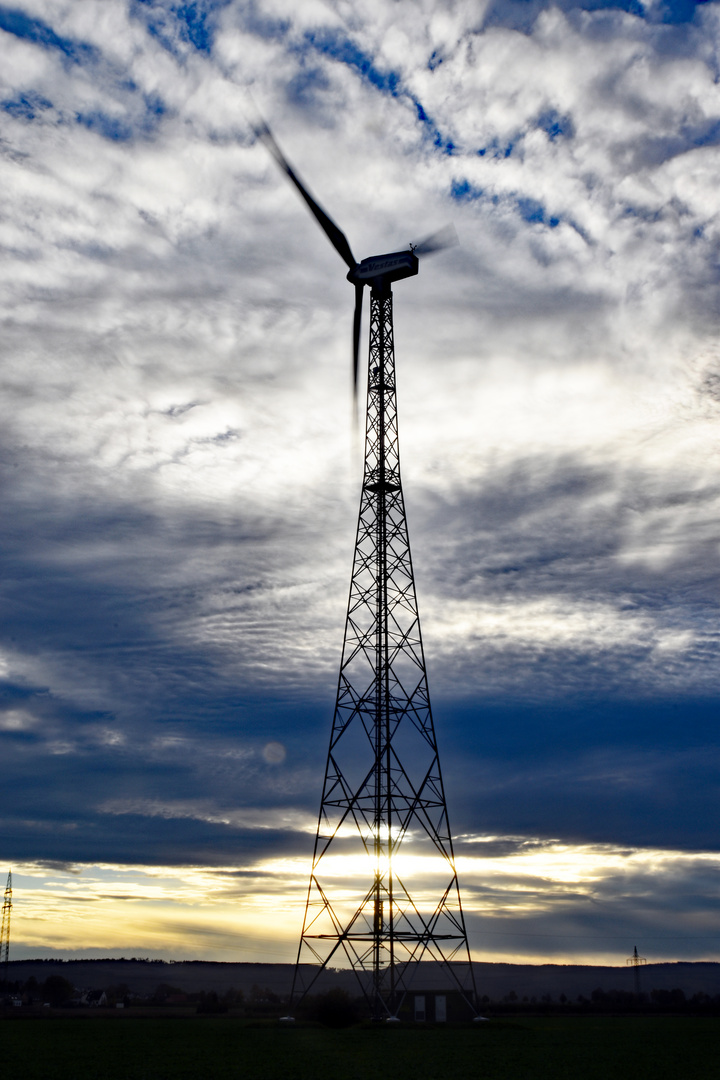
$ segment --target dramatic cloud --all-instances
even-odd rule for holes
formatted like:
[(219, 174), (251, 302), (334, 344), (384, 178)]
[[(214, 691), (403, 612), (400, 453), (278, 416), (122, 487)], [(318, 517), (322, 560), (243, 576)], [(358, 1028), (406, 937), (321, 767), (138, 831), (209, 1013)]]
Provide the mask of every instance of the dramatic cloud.
[(396, 336), (404, 481), (434, 707), (474, 951), (486, 957), (624, 957), (637, 942), (652, 959), (717, 957), (718, 638), (720, 350), (720, 236), (716, 178), (720, 164), (720, 3), (393, 2), (250, 0), (21, 0), (0, 6), (1, 305), (0, 736), (3, 745), (2, 858), (18, 868), (14, 941), (29, 956), (44, 948), (226, 957), (291, 959), (297, 939), (339, 659), (361, 470), (350, 397), (351, 295), (341, 262), (252, 132), (259, 109), (303, 178), (344, 230), (358, 258), (408, 245), (452, 220), (462, 241), (396, 288)]

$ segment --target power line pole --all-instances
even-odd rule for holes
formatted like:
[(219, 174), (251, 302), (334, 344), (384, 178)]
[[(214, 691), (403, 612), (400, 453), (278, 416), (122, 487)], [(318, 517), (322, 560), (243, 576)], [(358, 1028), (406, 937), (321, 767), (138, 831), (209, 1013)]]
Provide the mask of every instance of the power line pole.
[(395, 373), (391, 273), (372, 279), (370, 341), (364, 473), (341, 666), (304, 919), (291, 998), (300, 1000), (330, 964), (353, 969), (376, 1020), (396, 1018), (421, 960), (439, 961), (474, 1013), (476, 994), (430, 702), (400, 472)]
[(636, 945), (632, 956), (626, 960), (626, 966), (632, 966), (634, 969), (634, 979), (635, 993), (638, 997), (640, 994), (640, 967), (647, 964), (646, 958), (638, 956), (638, 952)]
[(3, 980), (7, 986), (8, 975), (10, 932), (10, 923), (12, 908), (12, 874), (11, 869), (8, 874), (7, 882), (5, 890), (2, 911), (2, 919), (0, 933), (0, 963), (3, 973)]

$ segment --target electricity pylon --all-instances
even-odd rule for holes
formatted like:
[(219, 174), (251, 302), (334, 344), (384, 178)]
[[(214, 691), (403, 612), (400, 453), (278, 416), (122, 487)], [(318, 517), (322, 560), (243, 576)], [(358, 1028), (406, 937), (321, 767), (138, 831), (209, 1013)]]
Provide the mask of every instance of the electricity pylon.
[(634, 969), (634, 978), (635, 994), (639, 996), (640, 992), (640, 967), (647, 964), (646, 958), (639, 956), (636, 945), (632, 956), (626, 960), (626, 966), (632, 966)]
[(0, 968), (2, 968), (4, 981), (7, 985), (9, 957), (10, 931), (10, 923), (12, 907), (12, 873), (10, 869), (8, 876), (4, 895), (2, 911), (2, 919), (0, 931)]
[(396, 1018), (422, 959), (439, 962), (474, 1012), (476, 993), (429, 695), (400, 472), (391, 283), (418, 274), (418, 258), (457, 242), (453, 230), (445, 229), (412, 248), (356, 261), (344, 234), (309, 193), (283, 155), (264, 121), (257, 124), (256, 132), (295, 187), (349, 269), (347, 278), (356, 290), (353, 330), (353, 379), (356, 392), (363, 288), (372, 291), (364, 474), (340, 673), (304, 918), (290, 1002), (302, 1000), (328, 965), (350, 965), (377, 1020)]

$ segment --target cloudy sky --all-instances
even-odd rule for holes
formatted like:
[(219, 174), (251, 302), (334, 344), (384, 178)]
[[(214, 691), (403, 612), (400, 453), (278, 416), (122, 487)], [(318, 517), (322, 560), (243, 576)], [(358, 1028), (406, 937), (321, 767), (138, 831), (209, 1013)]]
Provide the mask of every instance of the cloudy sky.
[(1, 337), (0, 696), (0, 874), (14, 869), (13, 955), (292, 960), (298, 939), (339, 662), (362, 468), (351, 411), (350, 332), (353, 297), (343, 265), (247, 121), (257, 107), (307, 184), (346, 233), (357, 258), (395, 250), (453, 221), (461, 245), (422, 263), (420, 275), (395, 287), (403, 476), (434, 709), (473, 954), (485, 960), (625, 963), (635, 944), (648, 960), (720, 959), (718, 788), (720, 417), (720, 3), (508, 0), (23, 0), (0, 5)]

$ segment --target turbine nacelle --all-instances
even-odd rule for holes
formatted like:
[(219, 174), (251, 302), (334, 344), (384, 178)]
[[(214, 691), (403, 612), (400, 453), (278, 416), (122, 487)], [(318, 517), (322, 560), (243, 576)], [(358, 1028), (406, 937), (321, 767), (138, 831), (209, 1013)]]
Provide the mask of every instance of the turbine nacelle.
[(296, 188), (327, 237), (349, 269), (347, 279), (355, 286), (355, 307), (353, 323), (352, 355), (353, 389), (355, 400), (357, 395), (359, 351), (364, 286), (368, 285), (373, 289), (387, 290), (392, 282), (418, 274), (418, 257), (452, 246), (458, 242), (454, 228), (450, 226), (431, 236), (409, 250), (374, 256), (357, 263), (345, 235), (310, 194), (281, 151), (265, 121), (258, 117), (254, 125), (255, 134), (265, 145), (279, 166)]
[(346, 279), (357, 286), (368, 284), (373, 286), (383, 280), (386, 284), (418, 274), (419, 260), (412, 250), (407, 250), (370, 257), (355, 265), (348, 274)]

